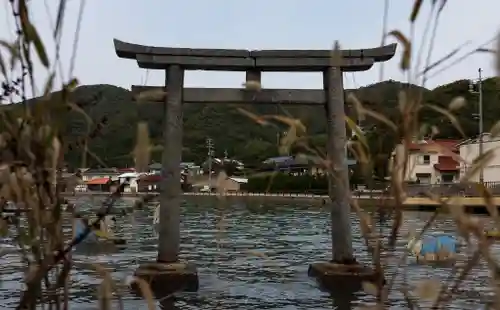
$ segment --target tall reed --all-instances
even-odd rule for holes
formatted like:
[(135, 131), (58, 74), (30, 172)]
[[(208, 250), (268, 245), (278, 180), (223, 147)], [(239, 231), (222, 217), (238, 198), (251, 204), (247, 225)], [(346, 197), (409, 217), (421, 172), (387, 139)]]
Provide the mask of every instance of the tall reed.
[[(390, 118), (368, 107), (353, 92), (346, 94), (346, 104), (354, 110), (354, 115), (346, 117), (346, 125), (353, 133), (354, 138), (346, 145), (360, 166), (367, 184), (373, 184), (374, 153), (370, 149), (369, 141), (371, 137), (358, 126), (356, 120), (365, 120), (397, 137), (391, 162), (390, 185), (374, 207), (376, 212), (370, 213), (360, 206), (357, 199), (352, 198), (351, 206), (359, 219), (361, 231), (366, 243), (374, 269), (385, 274), (388, 283), (363, 283), (365, 292), (373, 296), (376, 302), (366, 309), (382, 309), (390, 306), (388, 296), (395, 289), (404, 295), (407, 307), (411, 309), (430, 306), (434, 309), (446, 308), (472, 270), (481, 260), (485, 260), (492, 276), (492, 289), (495, 294), (494, 303), (496, 308), (500, 306), (500, 289), (497, 284), (498, 263), (491, 253), (491, 243), (484, 234), (483, 222), (466, 213), (459, 197), (441, 197), (429, 192), (425, 195), (439, 205), (434, 213), (416, 235), (419, 239), (433, 226), (439, 214), (445, 211), (453, 219), (459, 235), (465, 239), (468, 248), (474, 249), (472, 254), (456, 263), (445, 282), (431, 279), (415, 283), (407, 274), (406, 264), (408, 253), (399, 258), (395, 249), (396, 241), (402, 238), (403, 204), (408, 195), (404, 176), (414, 167), (409, 164), (410, 145), (425, 138), (432, 138), (439, 133), (439, 128), (420, 121), (421, 111), (430, 110), (440, 114), (452, 124), (466, 138), (455, 113), (468, 104), (463, 97), (453, 98), (446, 108), (425, 102), (423, 90), (429, 78), (477, 53), (493, 55), (498, 75), (500, 52), (497, 48), (491, 49), (485, 46), (495, 40), (500, 45), (500, 36), (494, 35), (493, 39), (469, 51), (465, 51), (466, 43), (451, 51), (443, 57), (435, 60), (433, 52), (440, 43), (436, 36), (442, 14), (446, 7), (454, 4), (445, 0), (424, 1), (415, 0), (409, 13), (410, 35), (406, 35), (401, 29), (391, 29), (387, 24), (390, 1), (384, 1), (383, 30), (381, 44), (385, 44), (390, 39), (396, 41), (402, 51), (398, 66), (407, 78), (407, 86), (400, 89), (398, 97), (398, 117)], [(292, 148), (303, 150), (297, 156), (308, 158), (315, 163), (320, 163), (331, 179), (335, 177), (323, 146), (312, 145), (305, 125), (298, 118), (280, 115), (258, 115), (240, 108), (241, 113), (252, 119), (260, 126), (273, 126), (276, 122), (287, 125), (288, 130), (281, 140), (279, 149), (286, 156)], [(434, 145), (421, 148), (430, 152), (434, 151), (451, 156), (458, 161), (471, 167), (458, 183), (465, 184), (494, 158), (494, 150), (486, 151), (481, 157), (469, 162), (441, 147)], [(483, 184), (476, 184), (493, 223), (500, 230), (500, 220), (490, 192)], [(420, 39), (421, 47), (413, 46), (416, 23), (419, 18), (426, 18), (426, 26)], [(388, 273), (387, 265), (397, 259), (396, 273)], [(382, 235), (382, 226), (391, 223), (391, 232), (389, 236)], [(498, 121), (490, 130), (492, 137), (499, 136)], [(429, 15), (425, 17), (420, 16), (424, 5), (430, 6)], [(395, 287), (395, 280), (400, 275), (404, 280), (403, 286)], [(389, 214), (386, 221), (376, 221), (382, 216)], [(380, 82), (383, 78), (383, 63), (380, 72)], [(266, 86), (258, 85), (257, 90)]]
[[(69, 252), (83, 238), (67, 241), (62, 233), (62, 190), (59, 182), (64, 162), (64, 155), (69, 146), (61, 134), (61, 115), (73, 111), (84, 114), (82, 109), (70, 101), (71, 94), (79, 84), (78, 79), (72, 75), (78, 48), (78, 26), (74, 38), (69, 77), (62, 85), (54, 85), (63, 78), (60, 62), (61, 34), (63, 30), (67, 1), (60, 0), (52, 31), (56, 50), (55, 57), (49, 57), (36, 27), (30, 19), (28, 0), (9, 0), (10, 9), (15, 22), (15, 39), (11, 42), (0, 40), (0, 69), (3, 85), (0, 101), (11, 104), (0, 107), (0, 195), (3, 199), (15, 202), (20, 214), (18, 221), (10, 223), (5, 219), (0, 219), (0, 229), (6, 236), (8, 227), (13, 224), (21, 258), (25, 265), (25, 279), (26, 287), (21, 296), (19, 308), (34, 309), (37, 304), (47, 304), (49, 309), (68, 308), (69, 273), (73, 266)], [(401, 237), (402, 205), (407, 195), (403, 178), (408, 168), (408, 150), (415, 137), (434, 136), (439, 129), (419, 122), (418, 117), (422, 110), (429, 109), (443, 115), (461, 132), (461, 127), (453, 113), (466, 105), (465, 98), (456, 98), (450, 102), (447, 109), (426, 103), (421, 92), (406, 88), (400, 90), (398, 105), (400, 116), (396, 121), (366, 107), (353, 93), (347, 95), (348, 104), (353, 107), (357, 118), (368, 119), (393, 132), (398, 138), (391, 174), (391, 187), (384, 200), (392, 202), (390, 210), (391, 234), (386, 238), (381, 235), (374, 216), (360, 207), (354, 198), (350, 203), (359, 218), (362, 232), (375, 269), (387, 273), (386, 266), (394, 255), (396, 240)], [(474, 239), (478, 244), (473, 254), (457, 264), (446, 281), (429, 280), (413, 284), (411, 278), (405, 277), (409, 282), (396, 289), (394, 285), (397, 274), (386, 275), (388, 282), (385, 286), (366, 282), (363, 289), (377, 300), (374, 309), (387, 308), (389, 292), (398, 289), (404, 294), (408, 308), (415, 308), (424, 301), (430, 302), (434, 309), (446, 307), (474, 266), (484, 259), (491, 272), (496, 307), (500, 306), (500, 294), (498, 286), (498, 264), (491, 254), (491, 243), (486, 238), (480, 221), (464, 212), (464, 208), (455, 197), (437, 197), (429, 192), (429, 197), (441, 205), (441, 210), (447, 210), (455, 222), (457, 229), (471, 247)], [(390, 38), (395, 39), (403, 51), (399, 67), (410, 83), (424, 86), (430, 76), (467, 57), (478, 52), (494, 55), (497, 72), (500, 68), (500, 55), (497, 48), (491, 49), (481, 46), (461, 57), (457, 57), (464, 47), (457, 48), (441, 59), (433, 61), (433, 49), (439, 44), (436, 35), (442, 12), (450, 3), (445, 0), (415, 0), (409, 16), (411, 35), (406, 35), (400, 30), (388, 30), (387, 19), (389, 1), (385, 1), (382, 45)], [(301, 154), (330, 169), (322, 147), (310, 144), (306, 128), (300, 119), (279, 115), (256, 115), (240, 109), (242, 113), (255, 120), (258, 125), (268, 125), (277, 122), (286, 124), (288, 129), (279, 146), (281, 152), (288, 153), (292, 146), (299, 146), (305, 151)], [(365, 133), (360, 130), (353, 119), (347, 118), (346, 123), (357, 137), (347, 145), (362, 166), (367, 180), (372, 177), (373, 161)], [(103, 279), (99, 292), (100, 305), (104, 310), (111, 307), (112, 292), (119, 292), (119, 283), (115, 282), (103, 266), (91, 265)], [(143, 171), (149, 162), (150, 145), (146, 123), (140, 123), (138, 127), (137, 146), (134, 153), (138, 170)], [(432, 5), (421, 41), (422, 45), (415, 54), (413, 31), (423, 5)], [(88, 138), (96, 135), (102, 126), (84, 115), (88, 122), (88, 135), (73, 146), (82, 149), (83, 167), (88, 156), (96, 156), (88, 150)], [(500, 229), (500, 220), (489, 189), (479, 184), (485, 204), (495, 225)], [(465, 183), (492, 159), (493, 153), (489, 151), (469, 165), (473, 167), (460, 182)], [(36, 57), (48, 74), (48, 79), (44, 81), (42, 94), (37, 92), (34, 62)], [(123, 189), (119, 187), (103, 204), (103, 215), (109, 212)], [(140, 282), (150, 310), (155, 308), (152, 295), (145, 283)], [(433, 224), (438, 214), (437, 210), (418, 234), (423, 235)], [(224, 201), (225, 186), (223, 177), (217, 180), (220, 197)], [(219, 228), (223, 231), (225, 217), (222, 203)], [(78, 21), (80, 25), (83, 16), (85, 1), (81, 1)], [(490, 130), (493, 135), (498, 135), (500, 126), (496, 125)], [(27, 99), (41, 96), (37, 103), (28, 104)], [(61, 96), (51, 96), (53, 89), (61, 89)], [(377, 204), (378, 214), (387, 212), (385, 207)], [(407, 255), (398, 259), (398, 266), (403, 266)], [(255, 90), (261, 89), (261, 85), (245, 85)], [(400, 273), (406, 272), (404, 268), (397, 268)], [(251, 254), (265, 256), (262, 252)]]
[[(0, 113), (0, 191), (2, 211), (7, 205), (7, 201), (14, 202), (17, 218), (12, 222), (0, 217), (0, 226), (5, 236), (10, 225), (15, 227), (12, 237), (16, 240), (25, 269), (25, 288), (21, 294), (18, 309), (33, 309), (40, 304), (49, 309), (67, 309), (69, 300), (68, 290), (71, 283), (69, 276), (72, 267), (71, 250), (90, 233), (91, 222), (83, 234), (71, 240), (63, 234), (63, 184), (61, 174), (65, 164), (64, 157), (69, 147), (82, 149), (83, 168), (88, 156), (96, 157), (88, 149), (88, 139), (98, 136), (104, 124), (94, 122), (81, 108), (71, 101), (71, 94), (79, 84), (78, 80), (73, 74), (78, 47), (79, 33), (84, 11), (85, 1), (80, 2), (77, 30), (74, 34), (73, 49), (68, 75), (69, 79), (64, 81), (60, 58), (61, 41), (67, 4), (67, 0), (59, 0), (56, 20), (51, 21), (53, 43), (56, 47), (55, 57), (50, 58), (35, 24), (31, 22), (28, 0), (10, 0), (8, 6), (15, 23), (15, 37), (13, 41), (0, 40), (0, 72), (2, 76), (2, 86)], [(110, 310), (112, 293), (117, 293), (120, 307), (123, 307), (118, 290), (120, 286), (103, 266), (92, 264), (91, 268), (103, 279), (98, 291), (101, 308)], [(87, 136), (70, 145), (61, 130), (67, 115), (75, 111), (82, 114), (87, 121)], [(138, 124), (138, 145), (135, 151), (136, 161), (139, 169), (143, 169), (149, 162), (147, 130), (143, 124)], [(123, 183), (104, 200), (95, 222), (99, 221), (110, 212), (123, 191)], [(49, 78), (44, 82), (42, 94), (37, 92), (40, 81), (35, 80), (35, 69), (36, 57)], [(147, 284), (137, 280), (144, 292), (150, 309), (156, 308)], [(53, 95), (53, 90), (59, 90), (59, 95)], [(58, 80), (65, 82), (61, 85), (55, 85)]]

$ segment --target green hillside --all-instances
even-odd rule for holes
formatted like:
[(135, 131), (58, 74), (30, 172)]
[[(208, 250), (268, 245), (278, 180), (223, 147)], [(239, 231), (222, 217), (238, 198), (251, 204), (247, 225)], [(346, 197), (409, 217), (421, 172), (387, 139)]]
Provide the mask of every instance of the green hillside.
[[(130, 153), (133, 148), (136, 132), (137, 121), (146, 120), (149, 124), (150, 134), (153, 144), (161, 145), (163, 106), (157, 103), (138, 103), (133, 100), (132, 93), (125, 89), (110, 85), (88, 85), (78, 87), (71, 96), (70, 101), (84, 110), (94, 122), (91, 128), (92, 133), (89, 145), (90, 151), (100, 158), (109, 166), (118, 166), (133, 165)], [(285, 130), (270, 126), (263, 127), (241, 114), (234, 106), (220, 105), (201, 105), (186, 104), (184, 114), (184, 143), (183, 160), (201, 162), (206, 156), (205, 138), (210, 137), (214, 140), (216, 156), (223, 156), (225, 149), (231, 157), (249, 163), (255, 163), (269, 157), (278, 155), (277, 134)], [(477, 111), (477, 95), (468, 93), (468, 81), (462, 80), (430, 90), (422, 90), (425, 102), (446, 107), (455, 96), (465, 96), (470, 103), (456, 114), (467, 136), (477, 135), (477, 120), (470, 116)], [(61, 133), (67, 143), (71, 145), (67, 153), (66, 162), (73, 167), (80, 166), (81, 149), (75, 141), (87, 135), (86, 119), (79, 113), (65, 109), (55, 108), (49, 103), (31, 99), (31, 103), (51, 110), (55, 120), (60, 123)], [(353, 90), (364, 104), (393, 120), (397, 120), (399, 116), (397, 100), (398, 92), (407, 85), (392, 81), (388, 81)], [(325, 115), (322, 107), (288, 106), (239, 106), (255, 114), (281, 114), (288, 113), (301, 119), (308, 128), (308, 132), (318, 144), (325, 141)], [(483, 85), (484, 92), (485, 130), (489, 129), (500, 116), (498, 87), (495, 79), (487, 79)], [(382, 162), (386, 159), (396, 140), (396, 133), (392, 133), (378, 123), (370, 137), (373, 152)], [(460, 138), (459, 134), (445, 117), (429, 110), (423, 110), (420, 117), (431, 125), (439, 125), (442, 138)], [(156, 160), (160, 160), (161, 150), (152, 154)], [(50, 102), (55, 102), (60, 93), (53, 93)], [(373, 120), (367, 120), (365, 125), (371, 128), (375, 124)], [(90, 159), (90, 165), (97, 165), (96, 161)]]

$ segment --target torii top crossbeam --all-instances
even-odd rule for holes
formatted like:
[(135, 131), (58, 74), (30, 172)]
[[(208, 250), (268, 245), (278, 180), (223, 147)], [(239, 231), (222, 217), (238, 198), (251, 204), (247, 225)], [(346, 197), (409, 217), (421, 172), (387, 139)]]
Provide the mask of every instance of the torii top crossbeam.
[[(165, 69), (170, 65), (179, 65), (188, 70), (249, 71), (247, 70), (266, 71), (311, 72), (323, 71), (331, 65), (332, 50), (256, 50), (252, 51), (235, 49), (204, 49), (178, 48), (147, 46), (129, 43), (114, 39), (114, 45), (117, 56), (121, 58), (136, 59), (140, 68), (151, 69)], [(341, 50), (342, 61), (341, 66), (342, 71), (364, 71), (370, 69), (374, 63), (390, 60), (394, 56), (397, 44), (391, 44), (381, 47), (368, 49), (346, 50)]]

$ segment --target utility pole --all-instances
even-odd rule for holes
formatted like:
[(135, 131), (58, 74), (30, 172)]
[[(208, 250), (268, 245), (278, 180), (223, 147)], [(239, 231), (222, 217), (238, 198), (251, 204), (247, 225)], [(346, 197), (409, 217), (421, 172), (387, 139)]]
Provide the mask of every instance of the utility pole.
[[(479, 97), (478, 100), (478, 114), (477, 114), (479, 121), (479, 158), (481, 158), (484, 152), (483, 137), (484, 130), (483, 117), (483, 102), (482, 79), (482, 70), (480, 67), (478, 70), (478, 77), (477, 84), (472, 80), (470, 81), (469, 88), (470, 93), (477, 93)], [(482, 165), (479, 172), (479, 182), (484, 184), (484, 168)], [(477, 85), (477, 90), (476, 88)]]
[(209, 177), (208, 181), (210, 192), (212, 189), (212, 160), (214, 153), (214, 146), (213, 141), (209, 136), (206, 140), (206, 144), (208, 151), (207, 156), (208, 154), (208, 161)]

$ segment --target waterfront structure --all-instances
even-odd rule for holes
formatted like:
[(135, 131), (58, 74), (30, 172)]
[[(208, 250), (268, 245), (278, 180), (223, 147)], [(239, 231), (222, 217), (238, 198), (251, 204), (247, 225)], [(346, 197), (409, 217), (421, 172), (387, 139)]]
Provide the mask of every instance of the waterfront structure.
[[(261, 166), (256, 169), (259, 171), (277, 171), (290, 174), (291, 175), (302, 175), (306, 174), (317, 175), (323, 175), (325, 172), (325, 168), (323, 164), (319, 163), (315, 163), (311, 160), (304, 157), (296, 156), (281, 156), (277, 157), (273, 157), (269, 158), (262, 162)], [(348, 167), (353, 167), (356, 163), (356, 161), (352, 159), (346, 159)]]
[(112, 181), (117, 181), (118, 177), (121, 173), (117, 169), (113, 168), (96, 168), (94, 169), (81, 169), (81, 176), (83, 181), (89, 181), (95, 179), (109, 178)]
[(138, 182), (139, 178), (143, 175), (143, 173), (131, 172), (126, 172), (124, 173), (123, 173), (118, 176), (119, 184), (121, 184), (126, 183), (126, 184), (123, 189), (124, 192), (130, 192), (134, 193), (138, 192), (139, 188), (138, 187)]
[[(156, 287), (164, 291), (181, 289), (194, 290), (198, 288), (197, 272), (193, 265), (179, 262), (180, 234), (180, 205), (181, 199), (180, 166), (182, 151), (183, 121), (183, 103), (240, 104), (298, 104), (324, 107), (327, 120), (327, 154), (329, 165), (327, 172), (330, 177), (329, 188), (331, 219), (331, 234), (332, 258), (330, 262), (311, 264), (310, 275), (317, 276), (322, 282), (341, 283), (335, 276), (335, 270), (340, 269), (340, 274), (345, 277), (344, 265), (357, 266), (353, 252), (350, 213), (350, 199), (348, 169), (346, 157), (347, 138), (345, 120), (343, 72), (365, 71), (370, 69), (374, 63), (388, 61), (395, 55), (396, 44), (371, 49), (341, 50), (337, 44), (333, 50), (256, 50), (172, 48), (140, 45), (114, 40), (115, 50), (118, 57), (135, 60), (140, 68), (165, 70), (165, 85), (156, 87), (146, 86), (132, 86), (133, 92), (151, 102), (154, 93), (155, 100), (164, 104), (165, 121), (164, 130), (164, 143), (162, 165), (162, 191), (160, 195), (159, 228), (159, 241), (157, 262), (141, 266), (137, 272), (138, 276), (148, 278), (154, 291)], [(240, 89), (220, 88), (184, 88), (184, 75), (186, 70), (241, 71), (246, 72), (245, 87)], [(323, 89), (264, 89), (261, 84), (261, 73), (270, 71), (293, 72), (321, 72), (323, 76)], [(359, 279), (360, 271), (356, 268), (350, 275)], [(141, 96), (145, 91), (152, 96)]]

